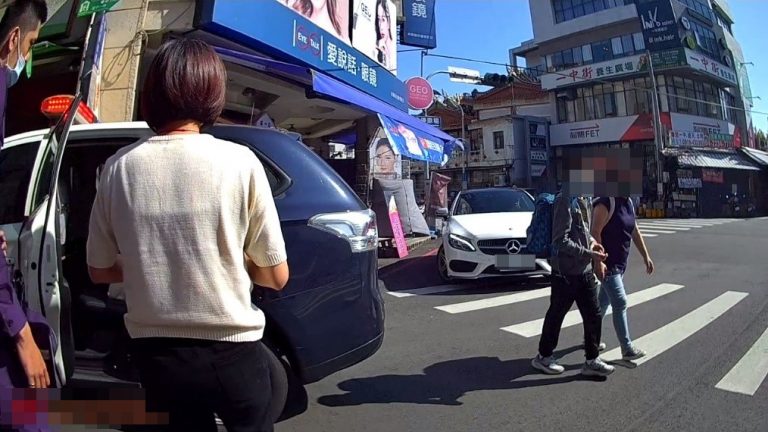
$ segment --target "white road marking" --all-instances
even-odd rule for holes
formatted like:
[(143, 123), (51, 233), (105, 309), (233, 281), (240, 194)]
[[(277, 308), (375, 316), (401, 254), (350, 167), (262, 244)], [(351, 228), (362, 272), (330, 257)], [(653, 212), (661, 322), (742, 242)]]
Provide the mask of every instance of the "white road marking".
[[(682, 289), (685, 285), (680, 285), (664, 283), (627, 295), (627, 308), (638, 305)], [(544, 318), (501, 328), (501, 330), (528, 338), (540, 335), (543, 326)], [(567, 313), (561, 328), (573, 326), (582, 323), (582, 319), (579, 310), (574, 310)], [(609, 305), (605, 315), (612, 314), (612, 309)]]
[(391, 295), (398, 298), (412, 297), (413, 296), (434, 294), (453, 291), (461, 290), (466, 288), (466, 286), (458, 285), (441, 285), (435, 286), (428, 287), (409, 290), (397, 291), (386, 291)]
[[(728, 291), (702, 306), (680, 318), (632, 342), (637, 346), (642, 347), (647, 353), (646, 357), (633, 361), (638, 366), (658, 356), (696, 333), (718, 318), (746, 297), (747, 293)], [(618, 347), (605, 353), (600, 356), (607, 361), (615, 361), (622, 358), (621, 348)]]
[(642, 236), (645, 237), (651, 238), (653, 237), (657, 237), (657, 234), (643, 233), (642, 232)]
[(674, 234), (676, 231), (661, 230), (657, 229), (649, 228), (645, 228), (641, 226), (640, 230), (643, 234), (647, 233), (654, 234)]
[(550, 296), (551, 287), (522, 292), (473, 301), (435, 307), (436, 309), (453, 314), (475, 311), (495, 307), (517, 303)]
[(768, 328), (766, 330), (739, 361), (721, 380), (715, 387), (722, 390), (753, 396), (768, 375)]
[(722, 223), (695, 222), (690, 222), (670, 221), (666, 221), (662, 222), (660, 221), (659, 223), (667, 225), (691, 226), (697, 227), (706, 226), (714, 226), (722, 224)]
[(661, 228), (668, 230), (686, 231), (691, 229), (693, 227), (683, 227), (671, 225), (667, 225), (655, 224), (651, 225), (643, 223), (643, 224), (638, 223), (638, 225), (641, 229), (646, 228), (648, 228), (653, 229), (654, 227)]

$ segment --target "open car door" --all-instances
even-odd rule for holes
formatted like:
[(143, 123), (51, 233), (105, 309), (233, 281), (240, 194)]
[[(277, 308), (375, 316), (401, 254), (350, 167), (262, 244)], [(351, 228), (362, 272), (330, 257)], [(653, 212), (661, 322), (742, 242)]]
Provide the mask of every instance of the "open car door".
[[(74, 350), (70, 316), (71, 310), (71, 295), (64, 281), (61, 261), (63, 241), (63, 228), (61, 215), (61, 205), (58, 192), (58, 179), (66, 142), (82, 96), (77, 95), (72, 101), (70, 106), (52, 129), (43, 144), (43, 153), (33, 188), (32, 212), (21, 230), (19, 241), (19, 265), (25, 288), (23, 295), (26, 299), (30, 308), (39, 312), (45, 317), (56, 339), (56, 346), (47, 358), (52, 365), (51, 374), (51, 382), (63, 387), (68, 377), (72, 375), (74, 366)], [(42, 351), (49, 347), (41, 347)]]

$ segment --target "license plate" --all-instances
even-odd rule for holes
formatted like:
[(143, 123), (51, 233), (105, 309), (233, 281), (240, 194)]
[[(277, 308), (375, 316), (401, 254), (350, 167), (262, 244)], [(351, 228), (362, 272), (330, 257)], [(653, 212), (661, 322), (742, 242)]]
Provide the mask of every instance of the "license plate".
[(529, 269), (535, 269), (535, 255), (519, 254), (521, 255), (497, 255), (497, 268), (504, 270)]

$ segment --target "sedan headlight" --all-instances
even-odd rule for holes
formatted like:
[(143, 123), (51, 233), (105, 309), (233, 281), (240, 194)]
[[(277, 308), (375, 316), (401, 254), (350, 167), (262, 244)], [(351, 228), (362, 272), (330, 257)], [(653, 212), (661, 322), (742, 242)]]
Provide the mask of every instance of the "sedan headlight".
[(470, 239), (456, 234), (450, 234), (448, 244), (453, 248), (459, 250), (471, 252), (477, 251), (476, 250)]

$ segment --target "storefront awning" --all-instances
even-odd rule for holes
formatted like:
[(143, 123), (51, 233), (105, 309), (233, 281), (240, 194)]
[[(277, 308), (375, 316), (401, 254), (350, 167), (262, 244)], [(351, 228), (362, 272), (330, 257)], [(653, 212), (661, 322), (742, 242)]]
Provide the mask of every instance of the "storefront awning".
[(750, 158), (750, 159), (763, 167), (768, 167), (768, 153), (760, 150), (749, 148), (744, 147), (740, 149)]
[(750, 170), (755, 171), (761, 170), (757, 166), (748, 159), (741, 153), (737, 151), (688, 150), (674, 154), (677, 156), (678, 162), (681, 166), (692, 167)]
[[(265, 73), (269, 73), (305, 86), (309, 97), (320, 97), (359, 107), (373, 114), (378, 114), (384, 128), (388, 130), (387, 134), (394, 146), (401, 150), (406, 149), (401, 154), (406, 157), (419, 160), (429, 160), (436, 163), (444, 164), (455, 148), (464, 149), (463, 142), (411, 115), (357, 89), (320, 72), (301, 66), (224, 48), (216, 47), (215, 49), (224, 60)], [(399, 131), (411, 131), (429, 151), (417, 154), (411, 145), (412, 151), (408, 151), (407, 138), (397, 137), (398, 133), (389, 133)], [(439, 157), (435, 154), (437, 150), (435, 144), (441, 148)]]

